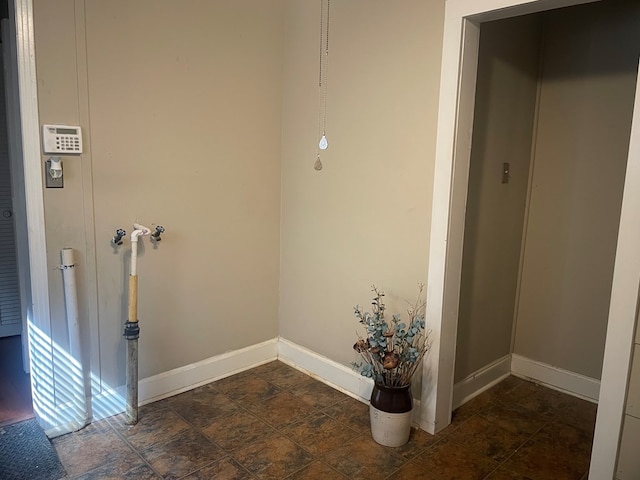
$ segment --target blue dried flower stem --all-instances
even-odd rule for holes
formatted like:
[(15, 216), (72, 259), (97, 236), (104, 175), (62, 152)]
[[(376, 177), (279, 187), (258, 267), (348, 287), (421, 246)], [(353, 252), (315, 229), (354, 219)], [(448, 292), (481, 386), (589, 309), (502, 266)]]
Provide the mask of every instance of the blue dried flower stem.
[(371, 289), (375, 294), (372, 304), (372, 312), (364, 312), (358, 305), (354, 309), (354, 313), (366, 330), (366, 337), (359, 336), (354, 348), (359, 354), (364, 363), (351, 363), (362, 375), (372, 378), (377, 382), (389, 386), (401, 386), (408, 385), (420, 364), (422, 359), (430, 347), (429, 338), (430, 331), (425, 331), (425, 303), (422, 297), (424, 286), (419, 283), (419, 291), (417, 299), (408, 309), (408, 325), (401, 321), (401, 315), (393, 315), (390, 325), (384, 318), (385, 305), (382, 300), (385, 294), (374, 285)]

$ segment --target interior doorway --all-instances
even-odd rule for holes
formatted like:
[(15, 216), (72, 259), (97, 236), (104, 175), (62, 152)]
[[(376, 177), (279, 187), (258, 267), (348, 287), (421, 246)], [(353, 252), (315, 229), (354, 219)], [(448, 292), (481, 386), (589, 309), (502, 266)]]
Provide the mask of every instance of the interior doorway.
[(6, 425), (33, 417), (33, 413), (26, 332), (26, 284), (29, 277), (28, 261), (19, 257), (19, 242), (24, 238), (26, 227), (23, 198), (24, 184), (21, 173), (22, 163), (19, 135), (20, 115), (17, 106), (15, 40), (11, 32), (16, 30), (11, 26), (8, 0), (3, 0), (0, 4), (1, 47), (0, 57), (3, 73), (0, 77), (0, 382), (3, 386), (3, 393), (0, 397), (0, 425)]
[[(622, 1), (596, 3), (485, 23), (480, 26), (480, 45), (465, 224), (455, 372), (457, 384), (507, 355), (518, 355), (511, 369), (515, 374), (523, 363), (536, 381), (596, 401), (601, 373), (608, 313), (637, 74), (640, 10), (636, 2)], [(564, 376), (577, 375), (565, 384), (562, 376), (549, 377), (544, 368), (562, 370)]]
[[(433, 203), (428, 285), (430, 298), (427, 315), (437, 336), (433, 352), (439, 361), (430, 365), (425, 375), (430, 383), (429, 389), (423, 389), (423, 427), (437, 431), (449, 423), (452, 403), (457, 326), (462, 265), (465, 216), (473, 125), (480, 26), (485, 22), (546, 11), (551, 9), (592, 2), (576, 0), (524, 1), (520, 0), (451, 0), (446, 7), (438, 134)], [(617, 243), (608, 317), (601, 386), (608, 394), (600, 398), (591, 467), (592, 478), (611, 478), (614, 473), (618, 451), (610, 446), (619, 444), (633, 342), (640, 275), (640, 252), (636, 251), (640, 238), (640, 215), (635, 204), (640, 198), (640, 130), (638, 123), (640, 108), (636, 85), (631, 133)], [(617, 0), (603, 0), (605, 4)]]
[[(18, 335), (22, 334), (22, 314), (18, 276), (18, 268), (13, 201), (12, 169), (9, 145), (8, 123), (12, 120), (7, 109), (7, 95), (5, 75), (0, 75), (0, 338)], [(5, 72), (7, 42), (3, 39), (0, 54), (0, 64)], [(8, 19), (8, 6), (6, 0), (0, 4), (0, 20)], [(7, 24), (3, 22), (2, 27), (6, 29)]]
[(510, 373), (593, 402), (598, 401), (617, 241), (637, 77), (640, 9), (636, 2), (620, 1), (595, 3), (488, 22), (481, 24), (463, 249), (453, 399), (454, 409)]
[(12, 336), (0, 338), (0, 385), (2, 385), (2, 392), (0, 395), (0, 427), (22, 421), (34, 417), (32, 402), (29, 375), (24, 372), (22, 364), (21, 345), (20, 336)]

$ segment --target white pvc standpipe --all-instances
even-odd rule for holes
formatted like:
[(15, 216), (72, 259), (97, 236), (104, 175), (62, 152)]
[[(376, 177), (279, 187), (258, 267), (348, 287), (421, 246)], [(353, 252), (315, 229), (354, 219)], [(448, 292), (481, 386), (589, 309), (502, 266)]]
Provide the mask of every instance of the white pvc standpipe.
[(69, 340), (69, 354), (81, 364), (80, 349), (80, 343), (79, 320), (75, 270), (75, 261), (73, 249), (69, 248), (65, 248), (61, 250), (61, 265), (63, 276), (64, 291), (66, 311), (67, 325)]
[(141, 236), (145, 236), (150, 235), (151, 231), (149, 228), (139, 224), (134, 224), (134, 230), (131, 235), (131, 241), (132, 247), (131, 256), (130, 275), (135, 277), (137, 274), (137, 262), (138, 238)]
[(137, 262), (138, 238), (141, 236), (145, 236), (151, 233), (150, 229), (142, 225), (134, 224), (134, 231), (131, 235), (131, 262), (129, 282), (129, 295), (128, 318), (125, 328), (125, 338), (127, 338), (127, 358), (126, 381), (127, 394), (125, 414), (125, 423), (132, 425), (138, 423), (138, 344), (139, 332), (137, 312), (138, 293)]
[(130, 272), (130, 276), (137, 276), (137, 261), (138, 239), (138, 235), (132, 235), (131, 240), (131, 249)]
[(70, 390), (74, 392), (74, 402), (76, 410), (75, 430), (83, 427), (88, 421), (85, 385), (80, 332), (78, 303), (76, 282), (74, 250), (70, 248), (63, 248), (61, 252), (61, 268), (63, 275), (63, 280), (69, 347), (66, 371), (69, 378)]

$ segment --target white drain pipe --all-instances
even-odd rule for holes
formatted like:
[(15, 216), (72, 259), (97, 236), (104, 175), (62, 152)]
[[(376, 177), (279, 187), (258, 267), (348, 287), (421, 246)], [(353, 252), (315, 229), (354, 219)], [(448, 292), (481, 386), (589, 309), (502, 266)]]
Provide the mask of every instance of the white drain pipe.
[(76, 282), (74, 250), (70, 248), (62, 248), (61, 253), (61, 267), (63, 277), (64, 293), (69, 343), (69, 363), (67, 367), (69, 379), (69, 392), (74, 398), (72, 402), (75, 410), (71, 428), (77, 430), (83, 427), (88, 423), (87, 402), (83, 364), (82, 358), (78, 303)]
[(140, 331), (138, 323), (137, 309), (138, 297), (137, 257), (138, 239), (141, 236), (151, 235), (151, 229), (139, 224), (134, 224), (134, 230), (131, 235), (131, 261), (129, 281), (129, 291), (128, 320), (125, 324), (124, 336), (127, 340), (127, 373), (126, 377), (127, 399), (125, 417), (126, 423), (132, 425), (138, 423), (138, 340)]

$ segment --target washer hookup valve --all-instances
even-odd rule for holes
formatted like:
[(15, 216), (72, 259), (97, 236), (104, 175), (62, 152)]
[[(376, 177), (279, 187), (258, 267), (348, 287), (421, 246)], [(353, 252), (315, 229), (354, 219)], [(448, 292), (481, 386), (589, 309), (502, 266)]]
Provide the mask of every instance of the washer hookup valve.
[(117, 229), (115, 234), (112, 240), (113, 244), (119, 246), (123, 244), (122, 239), (126, 234), (126, 231), (123, 229)]
[(151, 235), (152, 238), (156, 241), (161, 241), (161, 234), (165, 232), (165, 228), (162, 226), (156, 226), (155, 230)]

